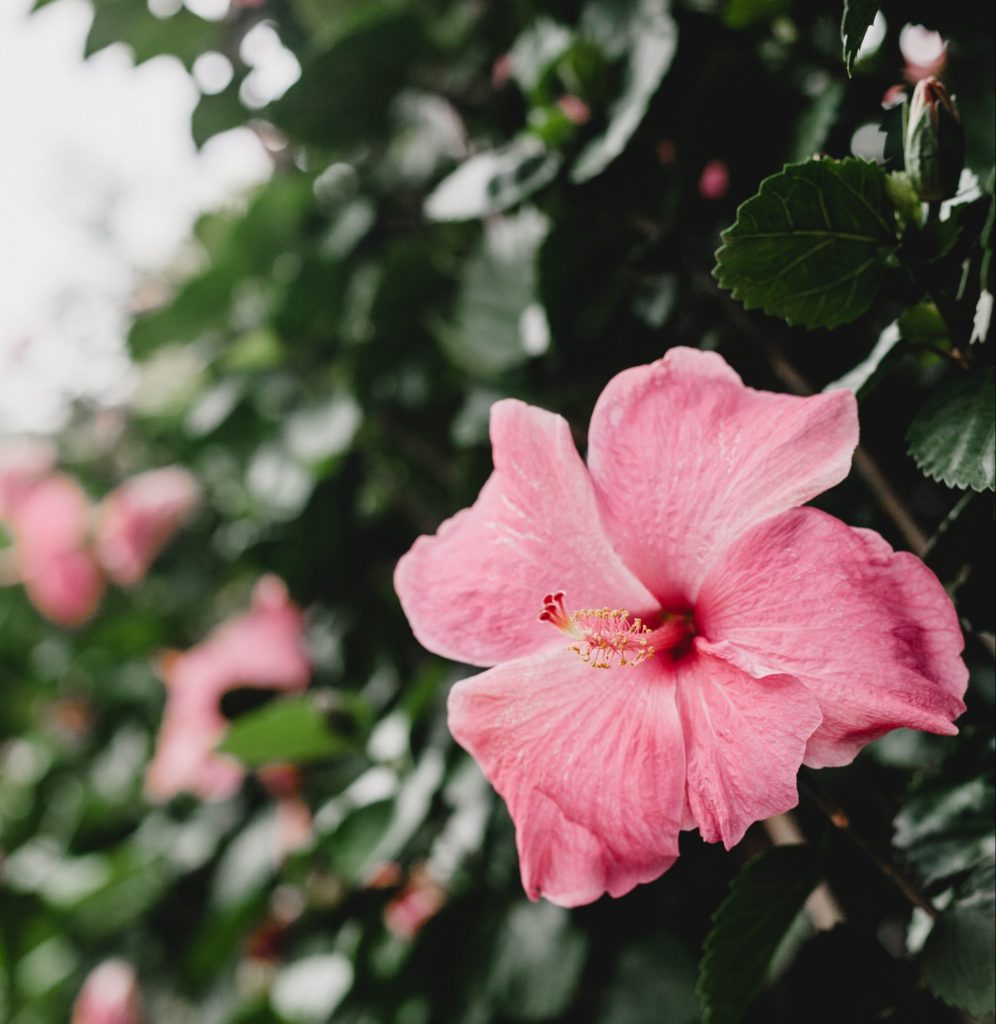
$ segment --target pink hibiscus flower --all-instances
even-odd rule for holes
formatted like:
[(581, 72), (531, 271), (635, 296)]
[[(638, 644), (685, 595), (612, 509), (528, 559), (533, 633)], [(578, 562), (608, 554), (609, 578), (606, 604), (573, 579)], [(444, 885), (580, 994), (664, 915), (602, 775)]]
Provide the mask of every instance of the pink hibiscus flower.
[(134, 968), (124, 960), (106, 960), (90, 972), (75, 1002), (71, 1024), (141, 1024), (140, 994)]
[(677, 858), (679, 830), (697, 828), (706, 840), (736, 845), (750, 824), (796, 805), (798, 767), (846, 764), (867, 742), (899, 726), (953, 735), (967, 679), (957, 615), (939, 582), (916, 557), (894, 552), (880, 536), (800, 505), (846, 477), (858, 434), (855, 399), (843, 390), (805, 399), (749, 389), (719, 355), (679, 347), (651, 365), (623, 371), (603, 391), (591, 420), (586, 468), (561, 417), (510, 399), (493, 406), (491, 424), (495, 469), (474, 505), (445, 522), (434, 537), (420, 537), (396, 567), (395, 586), (417, 638), (438, 655), (492, 669), (456, 684), (449, 697), (449, 727), (506, 801), (515, 824), (523, 883), (528, 896), (571, 906), (622, 894), (666, 871)]
[(131, 477), (107, 496), (100, 507), (95, 530), (93, 508), (76, 479), (55, 471), (55, 450), (49, 443), (24, 439), (0, 445), (0, 518), (13, 537), (11, 582), (22, 582), (30, 599), (39, 611), (56, 624), (70, 627), (82, 625), (97, 611), (108, 578), (119, 585), (132, 585), (142, 581), (150, 565), (200, 499), (200, 487), (189, 472), (176, 465)]
[(5, 516), (13, 537), (16, 572), (34, 606), (51, 621), (64, 626), (78, 626), (91, 617), (98, 607), (105, 588), (104, 579), (89, 550), (90, 506), (82, 489), (76, 481), (62, 473), (53, 473), (20, 488), (9, 504)]
[(118, 585), (131, 586), (141, 581), (158, 554), (200, 500), (200, 487), (192, 475), (180, 466), (169, 466), (142, 473), (128, 479), (106, 497), (100, 508), (94, 543), (95, 554), (106, 575)]
[(207, 800), (222, 800), (237, 791), (245, 772), (237, 761), (213, 751), (227, 724), (219, 706), (222, 695), (234, 689), (248, 687), (302, 690), (309, 684), (311, 666), (303, 645), (303, 615), (289, 599), (284, 582), (273, 576), (265, 576), (255, 586), (251, 609), (221, 625), (203, 642), (184, 652), (171, 652), (160, 660), (160, 673), (167, 690), (167, 700), (154, 757), (146, 776), (146, 791), (153, 800), (166, 800), (183, 791), (190, 791)]

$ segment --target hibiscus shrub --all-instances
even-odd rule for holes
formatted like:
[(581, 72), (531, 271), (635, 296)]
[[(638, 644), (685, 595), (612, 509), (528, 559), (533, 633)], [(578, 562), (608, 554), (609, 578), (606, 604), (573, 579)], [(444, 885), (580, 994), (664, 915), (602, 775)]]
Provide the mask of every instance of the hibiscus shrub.
[[(3, 440), (0, 459), (0, 1017), (13, 1023), (417, 1024), (525, 1021), (594, 1024), (987, 1020), (994, 1008), (993, 547), (993, 11), (987, 4), (882, 3), (843, 0), (531, 0), (527, 3), (236, 0), (218, 21), (176, 5), (94, 0), (88, 51), (121, 42), (140, 60), (225, 54), (233, 81), (199, 100), (190, 124), (195, 141), (249, 125), (271, 151), (274, 173), (239, 210), (206, 215), (195, 234), (202, 259), (162, 270), (146, 294), (169, 297), (134, 320), (128, 341), (141, 382), (127, 407), (78, 410), (64, 438)], [(255, 101), (252, 33), (275, 33), (301, 66), (299, 81), (263, 108)]]

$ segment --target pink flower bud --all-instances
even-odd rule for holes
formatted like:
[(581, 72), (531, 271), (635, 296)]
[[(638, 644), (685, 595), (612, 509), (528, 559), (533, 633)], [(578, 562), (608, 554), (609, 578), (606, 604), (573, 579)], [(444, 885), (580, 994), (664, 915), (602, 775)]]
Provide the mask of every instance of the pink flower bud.
[(125, 960), (105, 960), (89, 974), (75, 1002), (71, 1024), (141, 1024), (142, 1018), (139, 988), (134, 970)]
[(901, 30), (899, 40), (900, 50), (906, 63), (905, 76), (910, 83), (915, 83), (923, 79), (941, 74), (946, 64), (947, 54), (947, 44), (937, 31), (927, 30), (924, 26), (907, 24)]
[(714, 200), (722, 199), (729, 192), (729, 170), (725, 161), (717, 159), (708, 162), (704, 167), (701, 173), (698, 187), (700, 195), (705, 199)]
[(398, 938), (409, 940), (413, 938), (429, 920), (437, 914), (446, 901), (446, 894), (444, 889), (430, 877), (424, 867), (414, 869), (408, 882), (398, 895), (389, 902), (384, 911), (384, 920), (387, 927)]
[(585, 124), (590, 120), (591, 110), (587, 103), (575, 95), (564, 95), (557, 102), (557, 106), (573, 124), (580, 126)]

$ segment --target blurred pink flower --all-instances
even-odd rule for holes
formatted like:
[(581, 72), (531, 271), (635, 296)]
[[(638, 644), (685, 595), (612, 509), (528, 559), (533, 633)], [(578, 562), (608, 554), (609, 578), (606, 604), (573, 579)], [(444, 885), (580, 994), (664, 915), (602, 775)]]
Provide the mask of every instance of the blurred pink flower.
[(28, 438), (19, 438), (0, 442), (0, 521), (7, 517), (19, 498), (33, 485), (51, 473), (56, 463), (56, 450), (50, 442)]
[(866, 743), (899, 726), (953, 735), (967, 679), (957, 616), (940, 583), (915, 556), (894, 552), (880, 536), (800, 505), (846, 477), (858, 435), (855, 396), (843, 390), (806, 398), (750, 390), (718, 354), (676, 347), (658, 362), (619, 373), (602, 392), (590, 423), (586, 468), (561, 417), (510, 399), (493, 405), (491, 424), (495, 469), (475, 504), (415, 543), (396, 568), (395, 586), (418, 640), (434, 652), (466, 663), (497, 667), (456, 684), (449, 697), (449, 726), (506, 801), (514, 821), (526, 894), (570, 906), (624, 893), (666, 871), (678, 856), (678, 831), (697, 827), (705, 840), (735, 845), (751, 823), (796, 805), (798, 767), (847, 764)]
[(184, 652), (170, 652), (160, 660), (159, 670), (168, 694), (155, 754), (146, 776), (146, 791), (153, 800), (165, 800), (185, 790), (208, 800), (224, 799), (236, 792), (245, 773), (237, 761), (213, 751), (227, 724), (219, 705), (225, 692), (244, 687), (298, 690), (306, 688), (312, 670), (302, 642), (303, 616), (289, 598), (284, 583), (274, 576), (265, 576), (255, 586), (251, 609), (222, 624), (203, 642)]
[(174, 466), (143, 473), (125, 482), (104, 500), (93, 532), (93, 511), (80, 485), (71, 477), (54, 471), (57, 456), (51, 443), (26, 439), (0, 445), (0, 519), (13, 535), (13, 573), (4, 572), (2, 582), (22, 582), (33, 604), (52, 621), (63, 626), (79, 626), (95, 613), (105, 587), (105, 577), (127, 586), (139, 582), (156, 556), (200, 497), (199, 485), (186, 470)]
[(384, 923), (396, 937), (408, 940), (412, 939), (432, 917), (436, 915), (446, 902), (446, 891), (431, 878), (424, 866), (419, 866), (414, 869), (406, 885), (387, 905), (384, 910)]
[(170, 466), (142, 473), (124, 482), (106, 497), (100, 508), (94, 544), (96, 557), (107, 576), (120, 586), (131, 586), (141, 581), (153, 561), (201, 498), (199, 484), (188, 471), (178, 466)]
[(276, 840), (275, 861), (279, 864), (285, 857), (309, 844), (313, 836), (312, 818), (310, 808), (300, 795), (300, 773), (293, 763), (275, 763), (259, 768), (257, 775), (268, 792), (276, 798)]
[(705, 199), (716, 200), (722, 199), (728, 192), (730, 183), (728, 166), (725, 161), (717, 159), (706, 163), (701, 173), (698, 185), (699, 194)]
[(71, 1024), (141, 1024), (142, 1017), (138, 984), (134, 969), (122, 959), (105, 960), (89, 974), (75, 1002)]
[(905, 76), (908, 82), (914, 84), (922, 79), (939, 75), (945, 67), (947, 58), (947, 44), (938, 32), (926, 29), (923, 25), (906, 24), (901, 31), (899, 39), (900, 50), (905, 61)]
[(580, 126), (588, 123), (591, 117), (591, 110), (587, 103), (575, 95), (567, 94), (557, 99), (557, 106), (572, 123)]
[(8, 505), (5, 518), (13, 536), (16, 571), (32, 603), (51, 621), (64, 626), (78, 626), (91, 617), (99, 604), (104, 588), (104, 580), (89, 549), (90, 509), (85, 494), (74, 480), (62, 474), (54, 473), (20, 488)]

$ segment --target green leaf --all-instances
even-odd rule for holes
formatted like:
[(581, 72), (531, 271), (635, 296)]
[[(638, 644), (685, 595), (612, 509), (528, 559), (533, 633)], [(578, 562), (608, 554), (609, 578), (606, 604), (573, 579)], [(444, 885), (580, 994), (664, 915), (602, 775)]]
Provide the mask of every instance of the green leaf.
[(510, 51), (512, 76), (526, 96), (536, 95), (551, 69), (570, 47), (573, 39), (571, 30), (549, 18), (541, 17), (528, 26), (516, 39)]
[(505, 1016), (524, 1021), (542, 1021), (561, 1016), (570, 1004), (581, 975), (587, 952), (586, 936), (574, 927), (567, 911), (546, 902), (533, 904), (522, 902), (513, 907), (498, 935), (488, 980), (488, 991)]
[(323, 760), (344, 753), (348, 748), (347, 744), (327, 727), (324, 716), (308, 697), (294, 697), (275, 701), (254, 712), (241, 716), (228, 729), (217, 748), (219, 752), (234, 756), (250, 767), (278, 761), (301, 762)]
[(300, 78), (283, 97), (267, 108), (268, 116), (294, 140), (342, 151), (367, 143), (381, 143), (389, 136), (391, 107), (397, 94), (411, 82), (413, 68), (426, 47), (425, 34), (417, 17), (409, 11), (389, 9), (361, 21), (359, 27), (339, 37), (326, 49), (304, 63)]
[(528, 208), (513, 217), (498, 219), (488, 224), (479, 248), (466, 265), (457, 301), (455, 324), (442, 330), (441, 340), (451, 361), (470, 375), (487, 377), (504, 372), (543, 350), (548, 339), (545, 315), (535, 299), (536, 253), (547, 231), (546, 219), (536, 211)]
[(424, 210), (427, 217), (437, 221), (459, 221), (489, 216), (502, 212), (519, 203), (553, 180), (559, 170), (561, 159), (559, 154), (548, 150), (540, 140), (531, 135), (522, 135), (506, 146), (499, 149), (477, 154), (465, 162), (440, 183), (425, 201)]
[(219, 27), (217, 23), (203, 19), (184, 8), (165, 18), (155, 17), (144, 3), (133, 3), (126, 0), (98, 0), (94, 5), (94, 15), (85, 45), (85, 55), (89, 56), (114, 43), (122, 42), (131, 47), (136, 65), (157, 56), (164, 55), (176, 56), (189, 69), (198, 56), (217, 45)]
[(589, 142), (578, 156), (571, 170), (571, 181), (584, 183), (599, 174), (621, 154), (642, 121), (649, 104), (671, 64), (677, 47), (677, 26), (669, 14), (666, 0), (630, 0), (624, 4), (600, 0), (587, 6), (582, 26), (611, 57), (621, 45), (628, 58), (622, 88), (608, 112), (608, 123), (603, 133)]
[(619, 952), (612, 977), (606, 987), (604, 1001), (596, 1018), (597, 1024), (659, 1024), (663, 1020), (669, 1024), (696, 1024), (700, 1019), (698, 1002), (695, 991), (696, 965), (686, 948), (673, 936), (663, 933), (625, 948)]
[(953, 903), (942, 912), (926, 941), (921, 958), (922, 979), (928, 988), (945, 1001), (976, 1016), (991, 1014), (996, 1010), (996, 976), (994, 970), (996, 954), (996, 862), (991, 859), (974, 871), (959, 890)]
[(737, 1024), (764, 982), (778, 946), (822, 875), (812, 847), (801, 845), (774, 847), (750, 861), (731, 884), (729, 893), (714, 915), (712, 927), (705, 941), (699, 972), (698, 990), (703, 1009), (704, 1024)]
[(843, 47), (843, 59), (849, 76), (852, 76), (856, 58), (864, 39), (865, 34), (877, 15), (880, 6), (878, 0), (844, 0), (844, 8), (841, 26), (841, 36)]
[(763, 21), (769, 21), (778, 16), (787, 14), (791, 9), (793, 0), (728, 0), (724, 15), (724, 20), (727, 25), (733, 28), (742, 28)]
[(876, 344), (866, 359), (835, 381), (825, 387), (824, 391), (843, 389), (851, 390), (860, 398), (868, 394), (880, 376), (880, 369), (894, 358), (899, 351), (896, 347), (901, 340), (901, 332), (897, 322), (893, 322), (882, 331)]
[(734, 225), (723, 233), (713, 276), (749, 309), (756, 308), (809, 328), (834, 327), (854, 320), (869, 309), (881, 284), (886, 264), (897, 244), (893, 211), (886, 194), (885, 177), (878, 165), (850, 158), (840, 161), (827, 159), (792, 165), (762, 181), (759, 193), (740, 205)]
[(800, 162), (808, 160), (821, 151), (838, 116), (845, 94), (845, 87), (843, 81), (828, 81), (810, 101), (808, 107), (800, 116), (796, 126), (790, 152), (790, 162)]
[(979, 491), (996, 489), (996, 404), (994, 367), (983, 370), (958, 374), (947, 381), (934, 393), (914, 420), (908, 431), (909, 451), (924, 474), (951, 487)]
[(943, 881), (969, 869), (995, 852), (992, 825), (996, 802), (996, 793), (991, 779), (977, 778), (957, 784), (934, 784), (912, 794), (894, 821), (894, 845), (903, 852), (905, 860), (922, 884), (929, 885)]
[(376, 853), (378, 845), (387, 833), (395, 814), (395, 800), (383, 799), (351, 809), (324, 842), (323, 846), (328, 853), (335, 869), (343, 878), (352, 883), (358, 883), (370, 869), (373, 859), (371, 855)]

